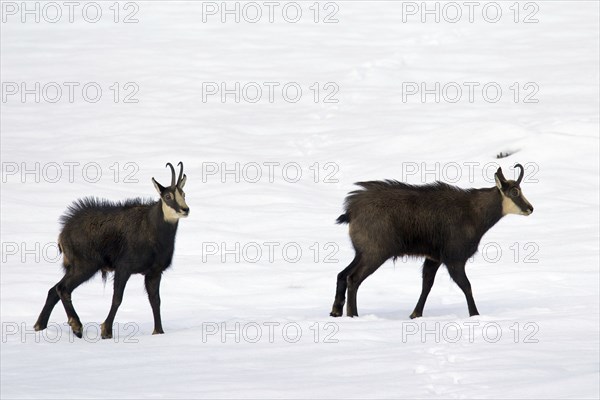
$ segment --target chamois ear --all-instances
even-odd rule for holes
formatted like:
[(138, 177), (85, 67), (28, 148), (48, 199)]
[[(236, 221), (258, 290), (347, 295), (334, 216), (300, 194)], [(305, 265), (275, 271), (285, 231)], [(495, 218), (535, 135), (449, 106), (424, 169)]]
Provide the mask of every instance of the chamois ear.
[(156, 190), (157, 190), (158, 194), (161, 195), (165, 188), (161, 185), (153, 178), (152, 177), (152, 181)]
[(496, 185), (498, 189), (502, 190), (502, 184), (497, 175), (495, 175), (495, 179)]
[(186, 182), (187, 176), (184, 174), (181, 179), (179, 184), (178, 185), (179, 188), (182, 189), (183, 189), (184, 186)]
[(503, 188), (503, 186), (506, 181), (506, 180), (502, 172), (501, 168), (498, 168), (497, 172), (495, 174), (495, 181), (498, 188), (498, 189), (502, 190)]

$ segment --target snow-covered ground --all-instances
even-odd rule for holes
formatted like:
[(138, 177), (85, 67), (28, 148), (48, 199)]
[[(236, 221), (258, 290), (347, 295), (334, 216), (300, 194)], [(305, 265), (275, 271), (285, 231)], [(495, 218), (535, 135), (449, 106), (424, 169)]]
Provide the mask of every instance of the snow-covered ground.
[[(234, 14), (223, 13), (224, 3), (151, 1), (79, 3), (71, 12), (65, 3), (1, 2), (1, 147), (2, 169), (1, 214), (1, 394), (2, 398), (522, 398), (599, 398), (599, 3), (594, 1), (481, 2), (472, 9), (465, 3), (425, 3), (441, 15), (424, 14), (421, 2), (362, 1), (251, 3), (225, 3)], [(420, 259), (390, 261), (363, 283), (358, 298), (359, 318), (330, 318), (336, 275), (353, 257), (346, 227), (335, 225), (345, 195), (358, 180), (392, 178), (419, 184), (440, 179), (464, 187), (490, 187), (498, 163), (511, 178), (516, 161), (527, 166), (522, 189), (536, 210), (530, 217), (508, 216), (489, 232), (467, 269), (481, 316), (469, 318), (463, 293), (441, 269), (421, 320), (408, 319), (420, 292)], [(48, 331), (32, 333), (48, 289), (62, 277), (55, 244), (60, 227), (58, 219), (72, 200), (89, 194), (116, 200), (134, 196), (157, 197), (149, 178), (168, 183), (167, 161), (185, 163), (190, 217), (180, 223), (173, 266), (165, 275), (161, 289), (164, 335), (152, 336), (152, 316), (140, 275), (131, 278), (117, 316), (114, 340), (98, 340), (98, 325), (108, 313), (113, 288), (96, 277), (74, 292), (74, 304), (86, 327), (83, 340), (71, 336), (61, 304), (54, 309)], [(39, 24), (22, 6), (40, 13)], [(513, 153), (508, 158), (495, 159), (499, 152)], [(221, 82), (229, 92), (221, 101)]]

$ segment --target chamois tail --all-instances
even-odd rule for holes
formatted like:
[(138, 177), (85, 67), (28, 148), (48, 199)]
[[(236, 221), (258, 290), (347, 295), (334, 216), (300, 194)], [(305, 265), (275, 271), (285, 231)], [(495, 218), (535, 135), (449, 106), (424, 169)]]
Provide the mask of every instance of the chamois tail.
[(350, 217), (349, 213), (346, 213), (341, 215), (337, 218), (336, 223), (339, 224), (350, 223)]

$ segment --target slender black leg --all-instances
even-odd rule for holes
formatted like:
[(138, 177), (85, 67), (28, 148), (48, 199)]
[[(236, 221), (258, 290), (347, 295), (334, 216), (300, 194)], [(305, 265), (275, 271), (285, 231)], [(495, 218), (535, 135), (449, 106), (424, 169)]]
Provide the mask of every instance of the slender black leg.
[(160, 272), (154, 274), (145, 276), (145, 285), (149, 300), (152, 308), (154, 320), (154, 329), (153, 334), (163, 334), (164, 332), (162, 326), (160, 311), (160, 306), (161, 302), (160, 297), (159, 290), (161, 279), (162, 274)]
[(351, 263), (342, 271), (337, 275), (337, 281), (335, 298), (330, 316), (337, 317), (342, 316), (343, 312), (343, 308), (345, 301), (347, 286), (347, 278), (350, 273), (356, 268), (359, 263), (360, 255), (357, 253), (355, 257)]
[(358, 289), (364, 280), (378, 269), (382, 265), (385, 260), (377, 259), (379, 260), (372, 259), (364, 259), (354, 271), (347, 277), (348, 291), (348, 300), (346, 310), (347, 316), (353, 317), (358, 316), (357, 305), (357, 293)]
[(62, 282), (62, 280), (52, 287), (48, 292), (46, 302), (39, 316), (37, 321), (34, 326), (35, 331), (40, 331), (46, 329), (48, 322), (50, 316), (53, 309), (60, 299), (57, 290), (58, 285)]
[(424, 306), (431, 289), (434, 283), (435, 276), (441, 264), (441, 263), (427, 258), (424, 263), (422, 269), (422, 291), (420, 297), (416, 306), (410, 317), (412, 319), (422, 316)]
[(118, 268), (115, 273), (114, 284), (114, 289), (112, 303), (109, 313), (105, 321), (101, 326), (101, 335), (103, 339), (112, 338), (112, 327), (116, 313), (122, 301), (125, 287), (128, 280), (130, 276), (129, 274), (120, 273)]
[(473, 297), (470, 283), (467, 277), (465, 270), (465, 262), (458, 262), (456, 263), (447, 264), (449, 273), (451, 277), (457, 284), (461, 289), (465, 295), (467, 302), (470, 316), (479, 315), (479, 313), (476, 307)]
[(57, 285), (57, 293), (64, 306), (67, 316), (69, 325), (70, 325), (75, 335), (80, 338), (82, 337), (82, 324), (72, 304), (71, 295), (74, 290), (82, 283), (88, 280), (95, 274), (97, 270), (93, 269), (79, 268), (71, 266), (65, 276)]

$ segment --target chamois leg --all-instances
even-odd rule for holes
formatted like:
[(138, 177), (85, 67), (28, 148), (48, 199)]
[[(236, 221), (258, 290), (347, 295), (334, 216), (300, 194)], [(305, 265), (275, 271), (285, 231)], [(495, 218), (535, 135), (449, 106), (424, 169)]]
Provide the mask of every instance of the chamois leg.
[(112, 338), (112, 327), (116, 313), (119, 307), (122, 302), (124, 290), (127, 282), (130, 276), (130, 273), (121, 273), (119, 269), (116, 269), (114, 280), (114, 287), (112, 303), (108, 316), (104, 322), (101, 326), (101, 337), (104, 339)]
[(362, 259), (356, 269), (347, 276), (348, 294), (347, 306), (346, 310), (347, 316), (353, 317), (358, 316), (357, 307), (357, 293), (358, 289), (364, 280), (378, 269), (385, 261), (385, 259), (362, 258)]
[(58, 285), (63, 281), (61, 280), (48, 291), (46, 302), (39, 316), (37, 321), (34, 326), (35, 331), (40, 331), (46, 329), (48, 322), (50, 316), (53, 309), (60, 299), (57, 290)]
[(436, 261), (426, 258), (422, 268), (422, 291), (420, 297), (416, 306), (410, 317), (412, 319), (422, 316), (424, 306), (429, 293), (434, 283), (435, 276), (441, 264), (440, 262)]
[(80, 338), (82, 337), (82, 324), (73, 306), (71, 298), (71, 294), (78, 286), (92, 277), (97, 271), (97, 269), (91, 268), (79, 268), (74, 266), (70, 266), (65, 276), (57, 285), (57, 293), (64, 306), (67, 316), (69, 325), (70, 325), (75, 335)]
[(352, 262), (342, 271), (337, 275), (337, 280), (336, 293), (335, 298), (330, 316), (337, 317), (342, 316), (343, 312), (343, 308), (346, 298), (347, 282), (347, 278), (349, 274), (353, 272), (359, 262), (361, 256), (357, 252)]
[(164, 332), (162, 326), (160, 311), (160, 306), (161, 302), (159, 292), (160, 283), (162, 274), (160, 272), (145, 276), (145, 285), (149, 300), (150, 304), (152, 308), (154, 320), (154, 329), (153, 334), (163, 334)]
[(479, 313), (476, 307), (473, 297), (470, 283), (466, 275), (465, 268), (465, 262), (457, 262), (455, 263), (447, 264), (448, 270), (451, 277), (454, 280), (464, 293), (467, 301), (470, 316), (479, 315)]

